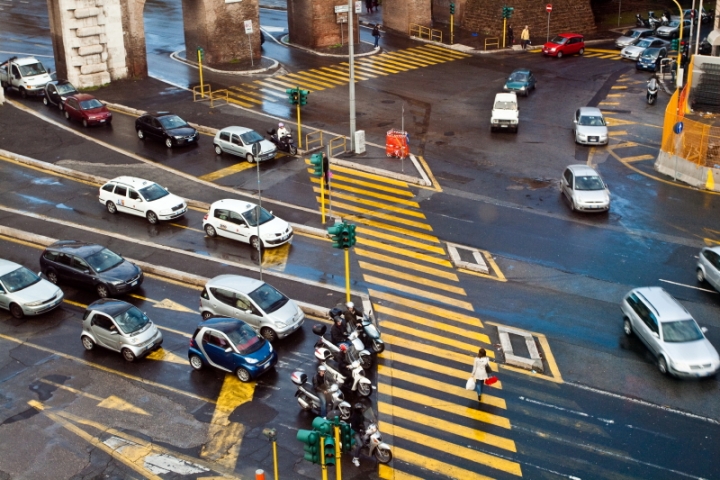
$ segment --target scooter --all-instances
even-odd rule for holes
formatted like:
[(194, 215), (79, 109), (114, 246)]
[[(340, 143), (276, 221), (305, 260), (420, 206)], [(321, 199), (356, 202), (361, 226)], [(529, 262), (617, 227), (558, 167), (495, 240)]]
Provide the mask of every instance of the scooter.
[[(296, 395), (298, 403), (303, 410), (312, 411), (319, 415), (320, 411), (320, 402), (318, 397), (315, 393), (304, 387), (307, 382), (307, 375), (303, 372), (297, 371), (292, 373), (291, 378), (292, 381), (297, 387)], [(351, 415), (351, 405), (344, 400), (344, 395), (337, 384), (333, 383), (330, 387), (329, 393), (332, 399), (327, 402), (328, 412), (335, 410), (339, 411), (341, 419), (348, 420)]]
[(641, 14), (637, 13), (639, 14), (636, 14), (636, 27), (643, 28), (650, 28), (650, 25), (647, 19), (642, 18)]
[[(356, 310), (356, 317), (358, 321), (356, 328), (359, 334), (359, 337), (365, 346), (372, 347), (372, 350), (376, 353), (382, 353), (385, 348), (384, 342), (380, 339), (381, 335), (379, 329), (374, 323), (370, 316), (359, 310)], [(345, 305), (340, 304), (328, 312), (330, 316), (333, 320), (335, 316), (342, 314), (347, 311)], [(348, 328), (351, 328), (348, 322)]]
[[(364, 397), (370, 396), (372, 392), (372, 385), (370, 380), (365, 377), (365, 373), (358, 359), (355, 359), (350, 363), (348, 367), (351, 372), (352, 378), (352, 383), (350, 387), (351, 391), (355, 392)], [(338, 371), (339, 370), (330, 365), (326, 362), (323, 363), (327, 369), (326, 375), (329, 374), (333, 382), (342, 385), (346, 385), (347, 377)]]
[(655, 30), (660, 26), (662, 25), (662, 20), (654, 16), (654, 11), (649, 11), (648, 13), (648, 17), (647, 22), (650, 24), (649, 28), (651, 28)]
[[(325, 325), (317, 324), (312, 329), (313, 333), (319, 336), (318, 342), (315, 345), (315, 356), (322, 362), (332, 359), (339, 359), (340, 355), (340, 348), (324, 337), (327, 329)], [(364, 344), (359, 338), (358, 330), (354, 330), (349, 334), (347, 342), (350, 346), (349, 350), (351, 355), (357, 358), (362, 368), (367, 369), (372, 366), (372, 357), (370, 352), (364, 348)]]
[(281, 139), (278, 139), (276, 130), (274, 128), (267, 131), (268, 135), (268, 139), (281, 151), (295, 155), (297, 154), (297, 148), (294, 143), (293, 137), (291, 131)]
[(647, 103), (650, 105), (654, 104), (657, 98), (658, 90), (658, 85), (655, 76), (648, 81), (647, 94), (646, 93)]
[(372, 458), (373, 454), (379, 463), (386, 464), (392, 460), (392, 454), (391, 447), (382, 441), (382, 437), (377, 425), (373, 423), (368, 426), (362, 438), (366, 440), (360, 451), (360, 452)]

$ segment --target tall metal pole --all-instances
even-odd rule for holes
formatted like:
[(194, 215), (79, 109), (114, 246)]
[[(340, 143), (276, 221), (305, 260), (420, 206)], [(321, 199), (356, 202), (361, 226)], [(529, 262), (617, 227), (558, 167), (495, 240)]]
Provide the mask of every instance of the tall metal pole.
[(256, 212), (257, 233), (258, 241), (258, 253), (259, 261), (258, 259), (259, 269), (259, 278), (262, 282), (263, 269), (262, 264), (262, 239), (260, 235), (260, 225), (261, 203), (260, 173), (260, 168), (259, 166), (260, 162), (258, 156), (261, 152), (259, 143), (255, 143), (253, 146), (257, 145), (257, 153), (253, 152), (255, 155), (254, 161), (256, 162), (257, 167), (258, 199), (258, 206)]
[(349, 99), (350, 121), (350, 149), (353, 153), (355, 150), (355, 138), (356, 122), (355, 99), (354, 61), (354, 41), (353, 24), (354, 0), (348, 0), (349, 9), (348, 16), (349, 44), (348, 42), (349, 52), (349, 70), (350, 74), (349, 83)]
[(701, 26), (702, 20), (703, 0), (699, 0), (699, 5), (696, 16), (698, 20), (698, 25), (696, 35), (695, 49), (694, 54), (697, 55), (698, 53), (698, 49), (700, 42)]
[(546, 42), (549, 42), (549, 35), (550, 17), (551, 13), (549, 11), (548, 13), (547, 30)]
[[(694, 25), (698, 15), (697, 14), (694, 18), (691, 13), (691, 21), (690, 32), (688, 36), (687, 44), (688, 50), (688, 55), (690, 54), (691, 50), (691, 46), (693, 38)], [(691, 12), (695, 10), (695, 0), (692, 0)], [(699, 29), (700, 24), (698, 22), (698, 31)], [(682, 20), (681, 18), (681, 23), (684, 19), (684, 16)], [(680, 41), (682, 41), (682, 38), (680, 38)]]
[(621, 19), (621, 0), (619, 1), (618, 18), (618, 27), (620, 27)]

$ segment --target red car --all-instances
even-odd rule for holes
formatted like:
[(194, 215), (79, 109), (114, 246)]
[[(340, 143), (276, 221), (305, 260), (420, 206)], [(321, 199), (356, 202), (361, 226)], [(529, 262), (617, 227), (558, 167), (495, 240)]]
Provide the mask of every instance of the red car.
[(91, 95), (87, 94), (76, 94), (65, 98), (64, 105), (65, 117), (69, 120), (74, 119), (82, 122), (84, 127), (101, 124), (110, 125), (112, 120), (112, 114), (104, 104)]
[(583, 36), (579, 34), (569, 33), (563, 33), (557, 35), (543, 46), (542, 51), (543, 55), (551, 56), (555, 56), (559, 58), (563, 57), (564, 55), (583, 54), (585, 45)]

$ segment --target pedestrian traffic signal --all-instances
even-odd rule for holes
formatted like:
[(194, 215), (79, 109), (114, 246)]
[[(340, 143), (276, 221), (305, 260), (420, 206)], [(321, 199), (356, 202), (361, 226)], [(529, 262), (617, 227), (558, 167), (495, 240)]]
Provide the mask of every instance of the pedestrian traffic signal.
[(355, 433), (350, 424), (343, 422), (340, 425), (341, 453), (347, 453), (351, 451), (356, 442), (354, 437)]
[(323, 166), (323, 155), (320, 153), (316, 153), (311, 155), (310, 162), (313, 168), (313, 172), (312, 175), (316, 177), (321, 177), (324, 175)]
[(307, 104), (307, 97), (310, 91), (306, 90), (298, 89), (299, 97), (299, 103), (302, 107), (303, 106)]
[(330, 236), (333, 243), (333, 248), (344, 248), (342, 242), (342, 234), (345, 230), (345, 223), (336, 223), (334, 226), (328, 227), (327, 231)]
[(304, 459), (313, 463), (316, 464), (320, 462), (320, 433), (310, 430), (299, 429), (296, 438), (300, 441), (304, 443)]
[(450, 3), (449, 6), (451, 15), (455, 13), (455, 3)]
[(672, 39), (671, 44), (671, 49), (677, 51), (679, 47), (679, 39), (675, 38), (677, 39)]
[(298, 104), (299, 100), (299, 92), (298, 94), (299, 89), (296, 89), (290, 88), (285, 90), (288, 95), (288, 99), (290, 103), (294, 105)]
[(355, 231), (356, 229), (356, 225), (354, 224), (347, 224), (346, 228), (348, 232), (348, 243), (347, 247), (351, 247), (355, 245), (356, 243), (356, 235)]

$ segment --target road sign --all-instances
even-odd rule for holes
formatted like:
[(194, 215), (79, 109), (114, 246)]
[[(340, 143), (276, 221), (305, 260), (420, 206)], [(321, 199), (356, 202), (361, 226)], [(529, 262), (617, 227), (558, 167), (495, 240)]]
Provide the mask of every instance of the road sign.
[(349, 6), (347, 5), (335, 5), (334, 8), (335, 13), (345, 13), (349, 12)]
[(549, 15), (552, 11), (552, 4), (547, 4), (546, 6), (546, 10)]
[(679, 134), (682, 133), (684, 125), (683, 126), (683, 122), (678, 122), (674, 125), (673, 129), (675, 134)]
[(245, 33), (247, 34), (251, 34), (253, 33), (253, 29), (252, 22), (251, 20), (245, 20), (244, 23)]

